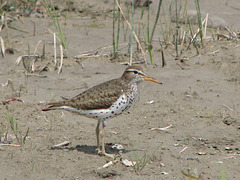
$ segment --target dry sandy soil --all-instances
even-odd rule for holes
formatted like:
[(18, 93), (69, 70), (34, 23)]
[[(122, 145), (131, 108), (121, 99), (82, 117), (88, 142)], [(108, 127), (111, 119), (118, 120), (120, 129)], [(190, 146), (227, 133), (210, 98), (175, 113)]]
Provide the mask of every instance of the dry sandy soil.
[[(0, 179), (99, 179), (103, 178), (116, 179), (186, 179), (182, 171), (190, 175), (213, 180), (220, 179), (224, 171), (227, 180), (240, 179), (240, 73), (240, 44), (231, 40), (209, 40), (204, 42), (204, 48), (200, 50), (202, 55), (197, 56), (193, 47), (183, 53), (185, 59), (184, 63), (174, 59), (174, 46), (169, 46), (164, 52), (167, 65), (161, 68), (161, 56), (158, 50), (160, 46), (156, 43), (153, 50), (154, 65), (142, 65), (146, 73), (161, 81), (163, 85), (146, 82), (140, 85), (140, 96), (136, 104), (121, 116), (111, 119), (107, 125), (105, 138), (109, 152), (112, 144), (120, 144), (124, 146), (123, 159), (134, 161), (141, 158), (148, 160), (145, 167), (140, 171), (141, 167), (127, 167), (120, 162), (106, 168), (98, 169), (110, 160), (105, 157), (100, 157), (95, 153), (96, 145), (95, 129), (97, 121), (68, 112), (57, 111), (45, 112), (40, 111), (47, 102), (61, 100), (61, 97), (69, 98), (93, 86), (110, 79), (120, 77), (126, 66), (119, 63), (128, 60), (128, 56), (122, 55), (116, 60), (111, 60), (110, 49), (105, 50), (99, 57), (82, 59), (79, 64), (73, 57), (85, 51), (90, 51), (106, 45), (111, 45), (112, 33), (112, 20), (110, 13), (91, 13), (78, 17), (76, 12), (69, 12), (69, 17), (61, 20), (62, 24), (66, 24), (63, 29), (66, 34), (68, 46), (68, 57), (64, 59), (62, 73), (58, 74), (53, 65), (53, 36), (48, 30), (56, 31), (50, 18), (22, 17), (8, 25), (17, 29), (5, 28), (0, 34), (6, 42), (6, 48), (12, 48), (14, 54), (7, 53), (5, 58), (0, 59), (0, 85), (1, 101), (15, 96), (25, 102), (12, 101), (0, 107), (1, 144), (18, 144), (6, 115), (6, 111), (13, 117), (18, 126), (18, 132), (24, 135), (29, 127), (30, 131), (25, 143), (20, 147), (1, 145), (0, 150), (1, 159), (0, 164)], [(222, 2), (223, 1), (201, 1), (201, 9), (217, 17), (225, 19), (226, 23), (233, 29), (239, 30), (239, 19), (240, 13), (238, 0)], [(36, 62), (36, 66), (42, 67), (47, 65), (47, 70), (40, 73), (27, 73), (22, 63), (16, 66), (16, 60), (20, 55), (33, 54), (36, 45), (39, 40), (46, 42), (46, 58)], [(112, 6), (110, 2), (96, 4), (94, 1), (89, 1), (92, 10), (102, 12), (110, 10)], [(64, 141), (71, 141), (69, 145), (61, 149), (51, 149), (52, 146)], [(156, 14), (157, 3), (155, 1), (151, 7), (152, 14)], [(150, 129), (152, 128), (162, 128), (172, 125), (165, 131)], [(42, 55), (42, 43), (39, 47), (36, 54)], [(36, 31), (33, 35), (33, 23), (36, 27)], [(194, 8), (194, 4), (190, 3), (189, 8)], [(12, 80), (6, 87), (8, 79)], [(158, 39), (159, 32), (154, 37)], [(121, 40), (122, 44), (126, 43)]]

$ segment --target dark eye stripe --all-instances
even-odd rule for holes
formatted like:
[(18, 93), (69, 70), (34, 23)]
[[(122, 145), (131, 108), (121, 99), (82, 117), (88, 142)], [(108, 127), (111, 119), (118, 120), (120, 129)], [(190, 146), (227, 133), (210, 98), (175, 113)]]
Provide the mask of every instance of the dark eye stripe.
[(146, 75), (140, 71), (139, 71), (135, 69), (129, 69), (126, 71), (131, 72), (135, 72), (133, 73), (138, 74), (144, 76)]

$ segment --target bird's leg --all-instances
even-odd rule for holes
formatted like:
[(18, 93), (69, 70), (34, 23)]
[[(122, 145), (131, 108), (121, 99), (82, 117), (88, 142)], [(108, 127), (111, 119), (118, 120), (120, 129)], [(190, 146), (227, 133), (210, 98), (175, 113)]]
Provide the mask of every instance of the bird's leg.
[[(109, 157), (115, 159), (115, 155), (106, 153), (105, 149), (104, 140), (104, 128), (105, 126), (103, 121), (99, 120), (98, 121), (96, 129), (97, 143), (97, 148), (96, 150), (99, 155), (101, 155)], [(100, 150), (100, 143), (101, 141), (101, 146), (102, 146)], [(101, 128), (100, 126), (101, 123)], [(100, 137), (100, 141), (99, 139)]]
[(97, 149), (95, 150), (99, 153), (97, 154), (101, 153), (100, 147), (99, 138), (100, 130), (99, 129), (100, 121), (99, 119), (97, 125), (96, 130), (97, 144)]
[(113, 154), (110, 154), (106, 153), (105, 149), (104, 140), (104, 128), (105, 126), (103, 120), (102, 122), (102, 127), (100, 131), (100, 138), (102, 147), (102, 151), (101, 151), (100, 155), (103, 155), (110, 158), (114, 159), (117, 157)]
[(100, 131), (100, 137), (102, 149), (101, 151), (103, 155), (104, 154), (106, 153), (105, 150), (104, 137), (104, 124), (102, 121), (102, 127)]

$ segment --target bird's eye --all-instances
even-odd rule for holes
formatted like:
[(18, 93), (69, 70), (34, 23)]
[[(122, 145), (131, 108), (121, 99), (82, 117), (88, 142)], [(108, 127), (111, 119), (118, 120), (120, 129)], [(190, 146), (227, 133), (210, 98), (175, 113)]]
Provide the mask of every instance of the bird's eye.
[(134, 70), (134, 74), (137, 74), (139, 72), (135, 71)]

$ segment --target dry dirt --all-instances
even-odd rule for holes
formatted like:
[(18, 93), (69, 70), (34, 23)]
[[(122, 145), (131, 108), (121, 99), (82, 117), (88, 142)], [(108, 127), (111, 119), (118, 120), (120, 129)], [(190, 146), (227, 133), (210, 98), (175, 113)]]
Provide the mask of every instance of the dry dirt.
[[(47, 102), (61, 100), (61, 97), (69, 98), (97, 84), (121, 76), (126, 66), (119, 63), (129, 60), (127, 56), (122, 55), (118, 60), (112, 61), (111, 57), (103, 55), (99, 57), (82, 59), (80, 63), (76, 62), (73, 57), (85, 51), (89, 51), (107, 45), (111, 45), (112, 31), (112, 22), (111, 15), (98, 14), (93, 17), (90, 15), (78, 16), (72, 12), (70, 16), (60, 22), (65, 23), (64, 30), (66, 34), (68, 46), (68, 58), (64, 59), (62, 73), (58, 74), (53, 65), (53, 36), (48, 30), (56, 31), (50, 18), (22, 17), (18, 20), (12, 22), (10, 26), (24, 31), (5, 28), (0, 34), (6, 42), (6, 48), (12, 48), (15, 53), (0, 59), (0, 92), (2, 101), (12, 97), (17, 97), (25, 102), (13, 101), (0, 107), (1, 135), (6, 135), (7, 139), (1, 138), (2, 143), (16, 144), (17, 142), (6, 115), (6, 110), (18, 124), (18, 132), (24, 135), (29, 127), (30, 131), (25, 143), (22, 147), (6, 146), (0, 145), (1, 160), (0, 165), (0, 179), (20, 179), (100, 179), (104, 177), (111, 179), (186, 179), (182, 172), (194, 175), (194, 170), (203, 179), (220, 179), (224, 170), (227, 180), (239, 179), (240, 175), (240, 75), (240, 43), (229, 40), (205, 41), (201, 55), (197, 56), (194, 47), (183, 53), (187, 60), (183, 63), (174, 59), (174, 47), (169, 46), (164, 52), (167, 66), (161, 68), (161, 56), (159, 50), (159, 45), (154, 46), (154, 65), (142, 65), (146, 73), (161, 81), (163, 85), (146, 82), (140, 85), (140, 96), (138, 100), (129, 111), (120, 116), (111, 119), (107, 125), (105, 139), (108, 144), (120, 144), (124, 146), (123, 159), (128, 159), (134, 161), (145, 156), (150, 159), (141, 171), (136, 167), (127, 167), (120, 163), (98, 170), (110, 159), (96, 155), (96, 140), (95, 133), (96, 121), (65, 111), (42, 112), (41, 110)], [(202, 1), (202, 10), (225, 19), (231, 27), (239, 28), (239, 2), (237, 0), (224, 2), (214, 1), (218, 6), (208, 1)], [(48, 70), (39, 74), (27, 73), (22, 64), (16, 65), (16, 60), (20, 55), (33, 54), (36, 45), (41, 39), (46, 45), (46, 58), (36, 63), (41, 67), (47, 64)], [(112, 7), (110, 2), (97, 4), (90, 0), (93, 10), (106, 11)], [(71, 141), (70, 145), (62, 149), (51, 150), (51, 146), (64, 141)], [(150, 128), (162, 128), (172, 125), (167, 131), (156, 130)], [(155, 14), (157, 3), (153, 2), (152, 10)], [(10, 78), (13, 85), (3, 86)], [(41, 54), (42, 44), (40, 44), (36, 54)], [(36, 26), (36, 32), (33, 36), (33, 21)], [(106, 50), (104, 54), (110, 54), (110, 50)], [(190, 2), (190, 8), (194, 6)]]

